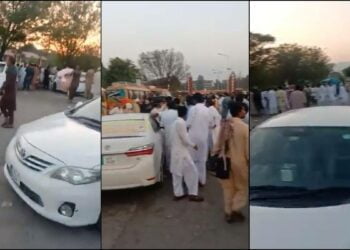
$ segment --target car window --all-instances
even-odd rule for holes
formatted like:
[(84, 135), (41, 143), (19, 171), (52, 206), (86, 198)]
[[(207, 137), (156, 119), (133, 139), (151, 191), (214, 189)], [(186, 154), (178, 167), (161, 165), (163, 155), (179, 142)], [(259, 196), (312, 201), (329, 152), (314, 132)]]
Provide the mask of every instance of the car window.
[(0, 73), (4, 73), (4, 72), (6, 65), (7, 64), (0, 64)]
[(148, 125), (145, 119), (129, 119), (125, 120), (115, 120), (103, 121), (102, 124), (102, 137), (104, 138), (125, 137), (142, 137), (146, 136), (148, 128)]
[(350, 187), (350, 127), (286, 127), (282, 128), (257, 128), (251, 134), (251, 159), (250, 182), (250, 186), (267, 186), (300, 187), (314, 190), (335, 187)]

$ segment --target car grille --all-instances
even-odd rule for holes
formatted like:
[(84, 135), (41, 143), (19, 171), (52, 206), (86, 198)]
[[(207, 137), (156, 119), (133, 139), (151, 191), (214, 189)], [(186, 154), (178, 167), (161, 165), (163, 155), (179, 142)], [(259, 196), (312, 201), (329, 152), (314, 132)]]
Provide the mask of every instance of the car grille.
[(21, 182), (20, 184), (20, 188), (25, 195), (27, 196), (34, 202), (42, 207), (44, 207), (44, 205), (40, 196), (31, 190), (31, 189)]
[(31, 155), (23, 159), (21, 159), (22, 163), (27, 167), (35, 171), (40, 172), (44, 170), (53, 165), (53, 163), (46, 161), (38, 157)]

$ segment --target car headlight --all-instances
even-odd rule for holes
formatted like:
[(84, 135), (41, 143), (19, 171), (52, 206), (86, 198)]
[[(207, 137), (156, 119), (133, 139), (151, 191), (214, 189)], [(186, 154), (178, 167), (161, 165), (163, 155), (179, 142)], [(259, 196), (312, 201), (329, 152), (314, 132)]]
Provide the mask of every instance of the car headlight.
[(55, 171), (51, 174), (51, 178), (52, 178), (68, 182), (69, 183), (75, 185), (87, 184), (92, 183), (99, 181), (100, 181), (101, 175), (101, 171), (99, 170), (91, 170), (73, 167), (61, 167)]
[(22, 141), (22, 137), (17, 137), (16, 141), (15, 142), (15, 149), (17, 153), (18, 157), (22, 158), (21, 159), (25, 158), (26, 154), (26, 150), (24, 148)]

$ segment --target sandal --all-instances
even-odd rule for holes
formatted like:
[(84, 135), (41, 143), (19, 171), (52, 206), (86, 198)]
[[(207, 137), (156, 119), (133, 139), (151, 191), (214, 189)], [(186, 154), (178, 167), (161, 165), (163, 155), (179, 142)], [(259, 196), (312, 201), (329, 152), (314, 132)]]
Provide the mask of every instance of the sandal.
[(189, 201), (196, 202), (203, 202), (204, 200), (204, 198), (200, 196), (196, 195), (190, 195), (189, 197)]
[(233, 221), (240, 222), (244, 222), (245, 220), (245, 216), (240, 212), (232, 212), (231, 216)]
[(176, 201), (182, 200), (183, 199), (187, 197), (187, 195), (184, 195), (180, 196), (174, 196), (173, 200)]

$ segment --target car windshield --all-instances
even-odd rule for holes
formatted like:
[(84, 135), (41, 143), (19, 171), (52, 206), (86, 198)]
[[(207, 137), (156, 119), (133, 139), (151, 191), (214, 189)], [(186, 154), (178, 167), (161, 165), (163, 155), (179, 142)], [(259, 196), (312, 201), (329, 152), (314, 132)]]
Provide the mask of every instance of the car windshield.
[(279, 128), (258, 128), (252, 131), (251, 136), (251, 159), (250, 180), (251, 192), (263, 191), (269, 198), (273, 192), (275, 199), (277, 193), (282, 197), (286, 197), (299, 192), (323, 190), (335, 190), (350, 189), (350, 127), (283, 127)]
[(100, 98), (98, 98), (86, 102), (79, 106), (72, 109), (66, 111), (65, 113), (68, 117), (77, 121), (84, 124), (84, 125), (98, 129), (100, 129), (101, 113), (101, 109), (100, 105), (101, 101)]
[(116, 138), (137, 137), (145, 137), (148, 129), (148, 124), (146, 120), (141, 118), (139, 119), (135, 119), (115, 120), (107, 120), (102, 122), (102, 137), (105, 138)]

